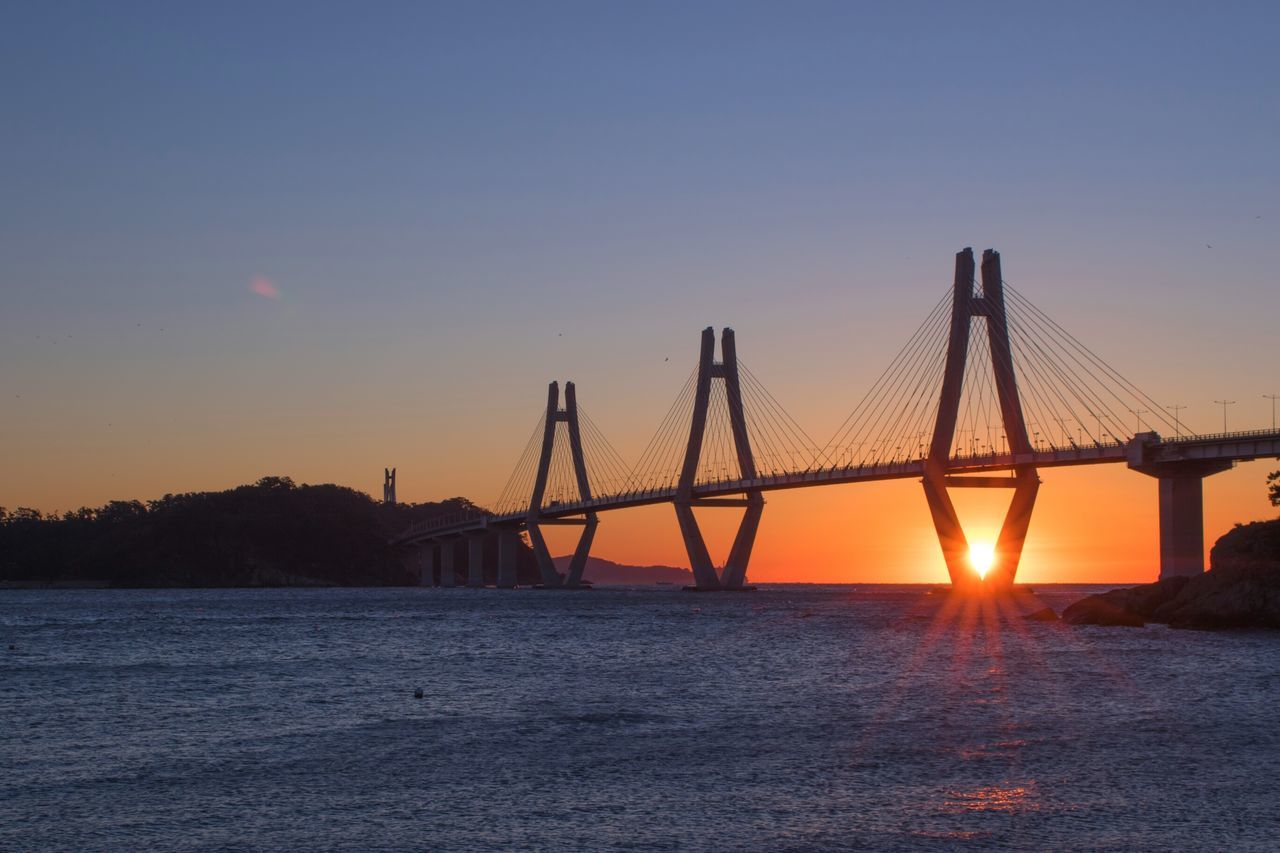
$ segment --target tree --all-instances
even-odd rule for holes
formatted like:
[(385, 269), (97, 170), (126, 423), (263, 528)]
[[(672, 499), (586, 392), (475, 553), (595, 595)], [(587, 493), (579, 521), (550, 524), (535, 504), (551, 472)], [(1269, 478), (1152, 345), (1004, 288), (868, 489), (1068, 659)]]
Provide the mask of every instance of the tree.
[(264, 476), (257, 481), (254, 485), (260, 489), (271, 490), (292, 490), (296, 488), (294, 481), (289, 476)]
[(1269, 485), (1268, 494), (1270, 502), (1274, 506), (1280, 506), (1280, 471), (1275, 471), (1268, 475), (1267, 482)]

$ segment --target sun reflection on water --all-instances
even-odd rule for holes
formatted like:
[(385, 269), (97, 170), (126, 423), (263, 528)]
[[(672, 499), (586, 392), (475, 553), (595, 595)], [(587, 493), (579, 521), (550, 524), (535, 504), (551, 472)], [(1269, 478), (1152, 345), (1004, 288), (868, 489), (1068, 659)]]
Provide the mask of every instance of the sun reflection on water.
[(1018, 813), (1039, 810), (1034, 781), (1026, 785), (1010, 786), (989, 785), (970, 789), (950, 789), (946, 791), (947, 798), (944, 804), (944, 810), (952, 812), (985, 812)]

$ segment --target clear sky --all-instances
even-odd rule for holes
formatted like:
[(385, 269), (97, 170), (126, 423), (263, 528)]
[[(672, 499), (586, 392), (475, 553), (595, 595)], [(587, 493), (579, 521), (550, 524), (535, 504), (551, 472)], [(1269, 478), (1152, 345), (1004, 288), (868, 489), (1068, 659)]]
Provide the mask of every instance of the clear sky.
[[(1280, 296), (1280, 78), (1275, 49), (1280, 7), (1272, 3), (370, 3), (140, 4), (8, 3), (0, 34), (0, 505), (58, 509), (235, 485), (271, 473), (377, 491), (383, 466), (399, 467), (401, 499), (495, 498), (520, 454), (551, 379), (575, 379), (583, 404), (625, 457), (636, 458), (689, 373), (703, 326), (734, 326), (742, 358), (815, 438), (829, 436), (947, 287), (958, 248), (999, 248), (1008, 281), (1158, 400), (1185, 404), (1190, 429), (1221, 429), (1220, 399), (1232, 399), (1231, 427), (1269, 426)], [(756, 580), (938, 580), (946, 578), (918, 483), (906, 482), (770, 496), (751, 573)], [(1022, 577), (1033, 580), (1136, 580), (1155, 576), (1156, 481), (1118, 468), (1046, 473)], [(673, 514), (666, 507), (604, 516), (595, 553), (621, 561), (684, 563)], [(1251, 463), (1206, 482), (1208, 540), (1236, 522), (1274, 514), (1263, 496), (1267, 463)]]

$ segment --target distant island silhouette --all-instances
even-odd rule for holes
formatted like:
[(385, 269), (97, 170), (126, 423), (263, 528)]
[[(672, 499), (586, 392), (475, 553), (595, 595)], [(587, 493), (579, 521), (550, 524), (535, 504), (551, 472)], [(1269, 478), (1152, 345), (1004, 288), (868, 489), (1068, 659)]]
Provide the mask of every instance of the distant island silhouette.
[[(434, 503), (383, 503), (357, 490), (337, 485), (296, 485), (290, 478), (270, 476), (226, 491), (171, 494), (155, 501), (111, 501), (107, 505), (47, 516), (32, 508), (0, 509), (0, 586), (189, 587), (386, 586), (419, 584), (419, 571), (412, 552), (391, 547), (389, 538), (413, 523), (475, 507), (461, 496)], [(521, 541), (518, 556), (518, 579), (520, 584), (535, 584), (539, 578), (533, 552)], [(466, 578), (466, 554), (464, 549), (454, 570)], [(484, 547), (496, 556), (496, 533)]]
[[(693, 574), (689, 569), (660, 565), (641, 566), (624, 564), (596, 557), (588, 557), (584, 575), (585, 579), (595, 584), (637, 585), (652, 584), (688, 585), (694, 582)], [(571, 554), (554, 558), (555, 566), (561, 571), (566, 571), (571, 559)]]

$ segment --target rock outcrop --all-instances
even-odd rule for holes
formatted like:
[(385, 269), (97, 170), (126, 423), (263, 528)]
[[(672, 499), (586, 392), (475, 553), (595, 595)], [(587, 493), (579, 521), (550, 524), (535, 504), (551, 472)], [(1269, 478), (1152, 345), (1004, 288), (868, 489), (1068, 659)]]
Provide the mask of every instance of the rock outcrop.
[(1197, 577), (1175, 577), (1138, 587), (1114, 590), (1080, 600), (1064, 610), (1061, 621), (1070, 624), (1141, 626), (1147, 622), (1165, 623), (1178, 628), (1214, 629), (1233, 628), (1280, 628), (1280, 524), (1280, 520), (1240, 525), (1220, 538), (1211, 551), (1211, 570)]

